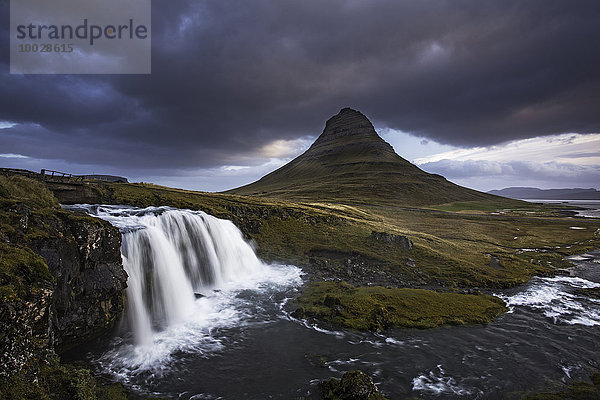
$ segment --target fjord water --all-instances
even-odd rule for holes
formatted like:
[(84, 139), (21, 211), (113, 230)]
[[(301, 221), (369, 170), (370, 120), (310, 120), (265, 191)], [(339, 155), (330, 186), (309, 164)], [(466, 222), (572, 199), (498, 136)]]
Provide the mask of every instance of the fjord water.
[(577, 216), (581, 217), (590, 218), (600, 218), (600, 200), (556, 200), (522, 199), (525, 201), (536, 203), (559, 204), (578, 207)]
[(109, 378), (121, 381), (140, 395), (192, 399), (213, 399), (318, 398), (317, 381), (358, 368), (373, 376), (380, 389), (391, 398), (488, 399), (520, 397), (519, 391), (543, 389), (562, 380), (585, 379), (598, 364), (600, 349), (600, 300), (586, 295), (581, 289), (600, 287), (600, 251), (572, 258), (577, 265), (570, 276), (535, 278), (526, 285), (497, 293), (512, 310), (487, 326), (449, 327), (430, 330), (392, 330), (382, 334), (352, 332), (295, 320), (288, 314), (293, 308), (292, 300), (302, 282), (299, 268), (291, 266), (263, 264), (231, 222), (218, 219), (204, 213), (163, 207), (142, 209), (111, 206), (78, 206), (89, 213), (110, 221), (123, 232), (123, 261), (129, 276), (127, 317), (114, 334), (67, 354), (66, 358), (87, 360)]

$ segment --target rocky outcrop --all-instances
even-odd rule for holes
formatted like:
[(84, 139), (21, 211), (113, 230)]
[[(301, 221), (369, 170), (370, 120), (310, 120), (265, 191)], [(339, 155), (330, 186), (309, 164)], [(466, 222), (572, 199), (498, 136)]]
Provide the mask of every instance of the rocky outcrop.
[(111, 326), (119, 318), (124, 304), (124, 292), (127, 277), (122, 265), (120, 254), (121, 237), (119, 231), (106, 222), (83, 215), (78, 215), (61, 210), (56, 199), (43, 183), (20, 173), (15, 175), (0, 174), (0, 399), (27, 399), (127, 399), (127, 394), (121, 385), (103, 385), (93, 377), (91, 370), (60, 364), (56, 351), (91, 338)]
[[(58, 215), (41, 217), (32, 213), (27, 207), (21, 206), (12, 210), (16, 229), (10, 240), (13, 244), (4, 243), (2, 255), (16, 260), (22, 253), (37, 258), (33, 253), (43, 257), (38, 263), (50, 273), (47, 278), (40, 280), (37, 275), (31, 272), (33, 258), (13, 262), (11, 267), (3, 266), (2, 285), (2, 300), (0, 306), (0, 376), (8, 377), (19, 372), (31, 360), (43, 360), (57, 349), (62, 349), (89, 339), (113, 325), (120, 315), (124, 306), (124, 292), (127, 276), (122, 266), (120, 252), (120, 233), (107, 223), (89, 218), (74, 217), (61, 211)], [(15, 275), (23, 287), (12, 290), (15, 286), (5, 274), (16, 269)], [(28, 235), (18, 236), (23, 232), (36, 232), (31, 239)], [(42, 225), (47, 231), (38, 230)]]
[(375, 240), (379, 242), (390, 244), (395, 244), (405, 249), (412, 249), (413, 245), (412, 241), (408, 237), (401, 235), (397, 235), (384, 232), (380, 232), (372, 231), (370, 236)]
[(332, 117), (327, 121), (323, 132), (304, 155), (308, 159), (317, 159), (321, 157), (326, 157), (341, 153), (348, 152), (356, 156), (361, 159), (366, 156), (375, 158), (379, 161), (386, 160), (391, 160), (395, 161), (398, 157), (394, 151), (393, 147), (378, 136), (372, 124), (366, 116), (360, 112), (349, 108), (344, 108), (336, 115)]
[(52, 353), (52, 333), (50, 321), (53, 291), (50, 286), (36, 291), (36, 295), (26, 300), (18, 299), (0, 302), (0, 378), (7, 378), (19, 372), (33, 359), (44, 359), (47, 355)]
[(97, 184), (92, 184), (87, 182), (69, 181), (65, 182), (57, 181), (45, 181), (46, 185), (54, 194), (61, 204), (80, 204), (84, 203), (91, 204), (103, 203), (107, 196), (103, 193), (101, 185)]
[[(11, 307), (3, 310), (4, 322), (14, 321), (17, 327), (20, 321), (30, 321), (30, 316), (48, 307), (44, 315), (48, 315), (46, 327), (50, 329), (51, 348), (63, 348), (91, 338), (115, 323), (124, 308), (124, 298), (127, 276), (123, 268), (120, 251), (121, 237), (119, 230), (107, 222), (81, 214), (77, 214), (61, 210), (56, 199), (43, 183), (20, 177), (0, 178), (0, 244), (6, 254), (4, 260), (0, 259), (2, 270), (0, 285), (3, 296), (10, 300)], [(32, 295), (34, 289), (38, 291), (38, 286), (48, 290), (44, 295)], [(31, 323), (25, 322), (27, 326), (35, 330)], [(35, 275), (32, 271), (32, 263), (35, 263)], [(50, 295), (51, 301), (41, 300)]]
[(315, 225), (319, 223), (332, 224), (344, 224), (349, 223), (345, 218), (322, 214), (311, 214), (289, 207), (265, 207), (255, 206), (229, 205), (225, 207), (227, 212), (222, 215), (216, 215), (219, 217), (231, 220), (244, 234), (246, 238), (253, 238), (254, 235), (260, 234), (263, 224), (271, 219), (276, 218), (281, 220), (294, 219), (311, 225)]
[(29, 246), (45, 259), (56, 282), (56, 287), (53, 297), (53, 312), (52, 317), (55, 345), (60, 348), (69, 346), (91, 338), (103, 330), (112, 326), (123, 310), (127, 276), (123, 268), (120, 251), (121, 237), (119, 231), (108, 223), (85, 216), (77, 216), (61, 213), (59, 218), (48, 222), (55, 235), (32, 241)]
[(375, 385), (371, 377), (361, 371), (348, 371), (342, 376), (341, 380), (334, 378), (320, 383), (321, 392), (323, 399), (328, 400), (385, 400)]
[(359, 286), (373, 285), (402, 287), (409, 286), (413, 286), (419, 282), (414, 282), (414, 277), (398, 271), (391, 272), (384, 269), (380, 260), (373, 259), (357, 253), (347, 253), (336, 251), (330, 251), (319, 249), (313, 249), (308, 254), (309, 258), (309, 262), (302, 265), (304, 271), (310, 279), (319, 280), (341, 280)]

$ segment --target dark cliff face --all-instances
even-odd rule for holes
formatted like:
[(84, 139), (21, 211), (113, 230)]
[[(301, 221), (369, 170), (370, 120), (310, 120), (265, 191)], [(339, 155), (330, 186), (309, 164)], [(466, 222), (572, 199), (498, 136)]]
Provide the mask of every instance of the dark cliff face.
[(52, 320), (56, 347), (63, 348), (90, 339), (105, 329), (112, 326), (124, 308), (124, 290), (126, 286), (127, 275), (123, 269), (120, 251), (121, 236), (118, 230), (103, 221), (91, 220), (87, 217), (78, 218), (67, 214), (61, 214), (59, 218), (46, 222), (56, 234), (42, 239), (33, 240), (29, 245), (32, 250), (44, 258), (56, 283), (53, 299), (53, 309)]

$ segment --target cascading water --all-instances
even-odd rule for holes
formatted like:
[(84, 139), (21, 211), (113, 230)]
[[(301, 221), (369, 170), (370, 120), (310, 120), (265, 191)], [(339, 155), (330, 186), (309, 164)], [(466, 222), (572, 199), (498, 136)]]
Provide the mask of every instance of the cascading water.
[[(185, 320), (193, 311), (195, 299), (195, 292), (201, 292), (231, 281), (239, 280), (260, 270), (262, 264), (250, 246), (243, 238), (239, 230), (229, 221), (221, 220), (201, 212), (164, 209), (148, 209), (140, 215), (132, 215), (126, 219), (130, 227), (144, 227), (124, 234), (122, 250), (125, 270), (130, 274), (130, 288), (128, 294), (130, 307), (129, 312), (138, 343), (143, 344), (151, 344), (153, 331)], [(111, 220), (112, 216), (100, 212), (98, 216)], [(124, 217), (119, 215), (119, 223), (123, 223)]]
[(67, 208), (82, 211), (110, 222), (121, 230), (123, 237), (121, 250), (124, 267), (128, 274), (127, 303), (128, 331), (134, 335), (133, 340), (124, 340), (105, 356), (106, 367), (120, 375), (129, 375), (134, 371), (154, 370), (162, 368), (173, 352), (178, 350), (200, 352), (206, 350), (200, 345), (219, 346), (210, 333), (212, 329), (240, 325), (242, 319), (251, 317), (238, 309), (240, 305), (239, 292), (245, 290), (260, 290), (267, 286), (287, 287), (300, 283), (300, 270), (294, 267), (266, 265), (258, 259), (253, 249), (232, 222), (214, 217), (200, 211), (182, 210), (165, 207), (151, 207), (143, 209), (121, 206), (76, 205)]

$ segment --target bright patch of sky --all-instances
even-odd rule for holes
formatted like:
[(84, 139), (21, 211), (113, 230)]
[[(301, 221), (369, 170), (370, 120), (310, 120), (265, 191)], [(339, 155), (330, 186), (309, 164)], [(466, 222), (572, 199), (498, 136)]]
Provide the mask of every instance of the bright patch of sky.
[(247, 169), (251, 167), (247, 166), (229, 165), (227, 165), (220, 168), (224, 171), (237, 171)]
[(414, 162), (415, 160), (420, 158), (454, 150), (459, 148), (453, 146), (440, 144), (434, 141), (420, 137), (417, 137), (402, 131), (385, 128), (383, 129), (376, 129), (380, 136), (393, 147), (397, 154), (409, 161)]
[(415, 164), (422, 164), (447, 160), (463, 161), (474, 160), (501, 161), (520, 161), (524, 160), (531, 161), (568, 163), (578, 165), (600, 165), (600, 134), (564, 134), (552, 136), (545, 136), (513, 141), (496, 146), (486, 147), (478, 147), (463, 149), (456, 148), (444, 152), (425, 155), (414, 159)]
[(0, 158), (5, 158), (22, 159), (26, 159), (31, 157), (29, 157), (24, 155), (11, 153), (7, 153), (3, 154), (0, 154)]
[(7, 121), (0, 121), (0, 129), (4, 129), (11, 128), (17, 125), (18, 124)]
[(269, 143), (264, 146), (259, 150), (259, 154), (264, 157), (273, 158), (285, 158), (294, 157), (300, 154), (310, 147), (314, 139), (309, 139), (281, 140), (276, 140)]
[(389, 132), (389, 141), (398, 153), (428, 172), (440, 174), (458, 184), (484, 191), (513, 186), (530, 186), (544, 189), (581, 187), (588, 188), (600, 188), (600, 134), (565, 134), (517, 140), (487, 147), (461, 148), (443, 145), (430, 141), (419, 141), (414, 137), (404, 133)]

